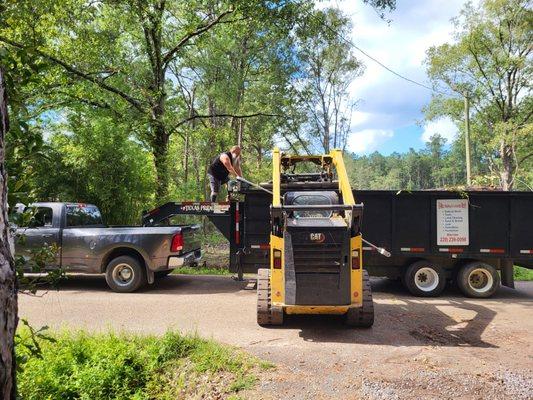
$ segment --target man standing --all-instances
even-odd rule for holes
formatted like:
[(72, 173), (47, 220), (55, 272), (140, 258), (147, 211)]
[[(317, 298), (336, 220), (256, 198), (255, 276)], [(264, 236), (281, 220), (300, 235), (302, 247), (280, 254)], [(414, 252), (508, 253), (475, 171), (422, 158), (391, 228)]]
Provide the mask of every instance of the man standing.
[(240, 168), (240, 158), (241, 150), (239, 146), (233, 146), (230, 151), (222, 153), (214, 159), (208, 169), (208, 176), (210, 184), (211, 194), (211, 202), (216, 202), (221, 185), (227, 183), (229, 179), (229, 174), (231, 173), (239, 177), (242, 177), (242, 172)]

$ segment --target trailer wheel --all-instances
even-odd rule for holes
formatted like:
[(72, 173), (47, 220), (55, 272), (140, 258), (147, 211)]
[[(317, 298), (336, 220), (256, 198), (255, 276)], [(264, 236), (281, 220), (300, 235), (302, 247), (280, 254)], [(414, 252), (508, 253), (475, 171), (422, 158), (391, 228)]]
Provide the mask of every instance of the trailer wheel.
[(363, 302), (362, 307), (358, 308), (350, 308), (345, 316), (345, 321), (347, 325), (354, 327), (368, 328), (372, 327), (374, 320), (374, 311), (372, 295), (370, 281), (368, 273), (366, 270), (363, 270)]
[(271, 301), (270, 278), (270, 269), (258, 269), (257, 278), (257, 323), (262, 326), (275, 325), (279, 325), (283, 324), (283, 309), (280, 307), (273, 307)]
[(443, 291), (446, 281), (442, 267), (425, 260), (421, 260), (410, 265), (405, 272), (403, 280), (404, 284), (412, 295), (424, 297), (436, 297)]
[(467, 297), (480, 298), (486, 298), (492, 296), (498, 288), (500, 284), (500, 277), (496, 269), (490, 265), (485, 263), (476, 261), (467, 264), (461, 267), (457, 276), (457, 284), (462, 293)]
[(129, 256), (120, 256), (111, 260), (108, 264), (106, 270), (106, 281), (108, 285), (113, 291), (126, 293), (128, 292), (132, 292), (138, 289), (146, 283), (146, 276), (144, 268), (137, 259)]

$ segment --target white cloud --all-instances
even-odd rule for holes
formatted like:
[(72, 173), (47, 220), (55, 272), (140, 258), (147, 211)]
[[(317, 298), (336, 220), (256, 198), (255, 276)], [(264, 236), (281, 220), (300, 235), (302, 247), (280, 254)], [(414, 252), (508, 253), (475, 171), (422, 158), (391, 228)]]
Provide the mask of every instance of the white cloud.
[(352, 113), (351, 117), (351, 121), (352, 125), (359, 125), (363, 124), (369, 119), (370, 115), (369, 113), (364, 112), (356, 110)]
[(437, 120), (426, 123), (423, 128), (423, 132), (421, 138), (425, 142), (429, 142), (432, 135), (438, 134), (446, 139), (448, 143), (452, 142), (457, 136), (458, 130), (455, 124), (449, 118), (445, 117)]
[(366, 129), (349, 134), (347, 146), (349, 150), (355, 153), (360, 154), (372, 152), (379, 149), (380, 145), (394, 136), (394, 132), (390, 130)]
[[(453, 25), (449, 20), (458, 15), (466, 0), (435, 0), (423, 2), (417, 1), (398, 2), (396, 10), (386, 17), (393, 20), (389, 25), (379, 18), (372, 8), (361, 1), (345, 0), (331, 0), (324, 2), (323, 6), (337, 6), (351, 18), (353, 24), (352, 41), (371, 55), (401, 74), (429, 86), (424, 64), (426, 50), (433, 45), (439, 45), (452, 40)], [(354, 53), (366, 66), (364, 74), (353, 81), (349, 89), (352, 100), (361, 100), (352, 121), (352, 131), (356, 135), (363, 131), (374, 132), (371, 137), (382, 137), (375, 132), (387, 132), (415, 125), (422, 117), (421, 109), (430, 101), (431, 95), (430, 91), (401, 79), (370, 60), (355, 49)]]

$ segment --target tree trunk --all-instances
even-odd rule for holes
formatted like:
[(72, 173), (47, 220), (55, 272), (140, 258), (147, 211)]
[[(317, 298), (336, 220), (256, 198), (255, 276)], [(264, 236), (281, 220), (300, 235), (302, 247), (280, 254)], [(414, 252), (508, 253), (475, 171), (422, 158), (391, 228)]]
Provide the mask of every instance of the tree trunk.
[(513, 158), (512, 147), (506, 143), (502, 140), (500, 147), (501, 158), (502, 162), (502, 168), (500, 172), (500, 176), (501, 186), (503, 191), (511, 191), (513, 186)]
[(237, 145), (240, 147), (242, 147), (243, 136), (244, 132), (244, 121), (241, 117), (238, 121), (238, 125), (237, 140)]
[[(200, 177), (200, 171), (199, 152), (195, 152), (193, 158), (193, 169), (195, 173), (195, 177), (196, 187), (200, 187), (201, 180)], [(197, 193), (196, 201), (197, 199), (197, 201), (204, 200), (205, 197), (200, 198)]]
[(0, 224), (2, 239), (0, 243), (0, 400), (16, 399), (16, 379), (15, 375), (16, 369), (14, 353), (14, 337), (18, 321), (17, 287), (14, 260), (11, 252), (8, 222), (7, 183), (7, 174), (5, 168), (5, 136), (8, 130), (7, 99), (3, 70), (0, 66), (0, 201), (1, 205)]
[(156, 191), (157, 201), (159, 202), (167, 200), (170, 177), (168, 165), (168, 157), (169, 137), (163, 124), (158, 121), (153, 121), (152, 126), (154, 137), (152, 145), (153, 149), (154, 161), (156, 172)]
[(183, 166), (184, 176), (184, 182), (187, 183), (188, 181), (188, 176), (189, 156), (189, 131), (188, 129), (185, 133), (184, 150)]
[(184, 177), (184, 182), (188, 182), (189, 173), (190, 145), (190, 133), (194, 131), (196, 126), (196, 122), (193, 118), (195, 115), (194, 102), (195, 104), (195, 89), (193, 86), (192, 92), (189, 99), (190, 103), (189, 104), (189, 111), (188, 115), (191, 120), (189, 124), (191, 128), (185, 132), (184, 153), (183, 163)]

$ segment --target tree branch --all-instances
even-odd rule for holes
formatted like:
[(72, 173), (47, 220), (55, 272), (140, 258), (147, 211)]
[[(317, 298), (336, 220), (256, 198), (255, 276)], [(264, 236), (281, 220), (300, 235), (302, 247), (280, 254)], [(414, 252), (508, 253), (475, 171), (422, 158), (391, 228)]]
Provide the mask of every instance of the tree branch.
[(533, 152), (521, 158), (517, 163), (517, 165), (521, 164), (523, 162), (527, 159), (533, 156)]
[[(117, 88), (108, 84), (101, 78), (93, 76), (74, 67), (61, 60), (38, 49), (31, 49), (36, 53), (42, 57), (62, 67), (69, 73), (95, 84), (101, 88), (117, 95), (126, 101), (138, 110), (144, 112), (141, 101), (138, 100)], [(11, 40), (0, 35), (0, 41), (20, 49), (27, 49), (23, 44)]]
[(194, 31), (189, 33), (182, 38), (176, 45), (163, 56), (163, 65), (168, 65), (168, 64), (179, 50), (192, 39), (211, 29), (214, 26), (221, 22), (221, 19), (225, 16), (230, 14), (235, 11), (231, 9), (223, 12), (210, 22), (209, 23), (199, 27)]
[(181, 126), (195, 119), (206, 119), (220, 117), (229, 117), (237, 119), (243, 119), (262, 116), (269, 117), (281, 117), (283, 116), (278, 114), (258, 113), (243, 115), (225, 114), (200, 115), (196, 114), (184, 119), (177, 123), (174, 127), (169, 130), (169, 134), (173, 133), (177, 129)]

